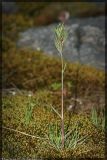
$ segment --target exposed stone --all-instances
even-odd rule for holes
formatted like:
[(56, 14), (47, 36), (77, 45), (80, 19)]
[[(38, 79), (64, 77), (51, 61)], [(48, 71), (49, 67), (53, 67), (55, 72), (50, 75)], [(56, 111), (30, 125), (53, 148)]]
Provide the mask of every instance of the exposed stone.
[[(104, 69), (105, 67), (105, 17), (98, 17), (96, 18), (77, 19), (69, 20), (69, 21), (66, 25), (66, 27), (69, 33), (69, 36), (65, 45), (63, 53), (64, 54), (64, 58), (68, 60), (73, 62), (75, 61), (79, 61), (83, 64), (86, 64), (91, 65), (97, 68)], [(42, 50), (46, 53), (53, 55), (58, 55), (57, 51), (54, 44), (54, 34), (53, 30), (57, 24), (53, 24), (48, 26), (35, 28), (31, 28), (22, 33), (20, 33), (20, 38), (17, 44), (18, 46), (22, 47), (26, 47), (34, 49), (40, 48)]]

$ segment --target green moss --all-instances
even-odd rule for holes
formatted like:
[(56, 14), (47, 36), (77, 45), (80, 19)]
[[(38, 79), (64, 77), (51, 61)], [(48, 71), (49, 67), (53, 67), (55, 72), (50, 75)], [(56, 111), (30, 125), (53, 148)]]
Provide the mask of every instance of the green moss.
[[(58, 117), (54, 116), (53, 112), (46, 107), (44, 102), (38, 103), (38, 98), (40, 101), (42, 97), (43, 99), (48, 96), (48, 92), (45, 91), (41, 92), (41, 91), (31, 97), (26, 96), (28, 95), (17, 95), (8, 97), (8, 96), (3, 97), (3, 126), (9, 127), (38, 137), (38, 136), (41, 138), (36, 138), (25, 136), (25, 135), (4, 129), (3, 130), (3, 157), (8, 158), (26, 158), (24, 157), (31, 158), (47, 158), (47, 159), (51, 158), (55, 159), (56, 158), (88, 158), (86, 157), (93, 158), (104, 158), (104, 132), (99, 130), (95, 127), (93, 125), (89, 119), (88, 118), (86, 114), (82, 115), (83, 114), (72, 115), (71, 120), (69, 127), (69, 131), (73, 129), (77, 123), (79, 124), (78, 129), (79, 134), (82, 136), (86, 135), (88, 138), (86, 142), (81, 145), (79, 145), (74, 149), (67, 149), (59, 150), (59, 151), (52, 147), (46, 139), (41, 139), (46, 137), (48, 134), (48, 127), (50, 123), (55, 124), (56, 124), (56, 120), (60, 127), (60, 121)], [(32, 118), (29, 124), (29, 125), (26, 126), (24, 122), (25, 110), (27, 106), (27, 101), (28, 103), (30, 97), (35, 104), (32, 114)], [(65, 114), (65, 127), (67, 126), (68, 122), (68, 116), (66, 112)], [(50, 105), (50, 102), (48, 100), (47, 105)]]
[[(3, 85), (7, 87), (11, 87), (13, 82), (18, 88), (22, 89), (33, 90), (35, 91), (40, 88), (47, 88), (51, 89), (51, 85), (55, 83), (60, 83), (61, 76), (61, 64), (60, 59), (54, 57), (50, 57), (46, 55), (42, 54), (42, 52), (26, 50), (22, 49), (16, 49), (14, 48), (5, 53), (3, 53), (3, 76), (4, 78)], [(75, 90), (76, 85), (78, 85), (78, 91), (79, 94), (85, 94), (86, 89), (89, 94), (93, 94), (93, 90), (98, 91), (103, 91), (104, 87), (105, 80), (105, 76), (103, 71), (99, 71), (93, 68), (86, 66), (78, 66), (80, 65), (78, 64), (72, 64), (67, 62), (67, 67), (65, 73), (64, 81), (66, 89), (73, 94)], [(78, 67), (80, 67), (78, 80), (78, 84), (77, 83), (77, 76), (76, 74)], [(72, 84), (72, 86), (68, 85), (68, 83)]]

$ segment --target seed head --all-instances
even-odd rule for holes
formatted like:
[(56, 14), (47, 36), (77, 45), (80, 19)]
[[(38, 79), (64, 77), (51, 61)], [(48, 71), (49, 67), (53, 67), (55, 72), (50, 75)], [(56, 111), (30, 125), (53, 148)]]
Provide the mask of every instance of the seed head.
[(57, 49), (59, 52), (60, 53), (62, 53), (63, 47), (65, 42), (67, 38), (67, 32), (63, 23), (60, 23), (55, 29), (55, 45)]

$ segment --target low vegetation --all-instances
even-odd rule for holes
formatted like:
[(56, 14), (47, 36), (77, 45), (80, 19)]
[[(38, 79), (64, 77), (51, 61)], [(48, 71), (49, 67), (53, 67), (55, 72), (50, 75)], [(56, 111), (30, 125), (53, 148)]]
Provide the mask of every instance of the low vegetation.
[[(35, 137), (31, 137), (3, 128), (3, 157), (8, 158), (20, 158), (24, 157), (31, 158), (45, 158), (49, 159), (62, 158), (85, 158), (89, 157), (96, 158), (104, 158), (104, 139), (105, 141), (104, 132), (104, 117), (100, 116), (104, 114), (99, 114), (99, 109), (104, 107), (104, 98), (102, 97), (104, 90), (105, 74), (101, 71), (99, 71), (88, 66), (81, 66), (78, 64), (71, 64), (67, 62), (67, 68), (64, 79), (65, 83), (64, 106), (65, 128), (65, 133), (69, 135), (65, 143), (66, 147), (62, 150), (58, 148), (60, 148), (60, 120), (55, 111), (56, 109), (60, 114), (61, 102), (61, 94), (60, 89), (61, 85), (60, 81), (61, 73), (61, 64), (60, 59), (54, 57), (50, 57), (45, 55), (40, 51), (33, 51), (14, 48), (3, 54), (3, 88), (8, 88), (6, 89), (14, 88), (15, 92), (8, 95), (4, 92), (3, 101), (3, 126), (8, 128), (17, 130), (34, 136)], [(73, 112), (72, 109), (68, 111), (68, 107), (73, 104), (72, 97), (75, 98), (77, 81), (76, 72), (78, 67), (80, 67), (78, 83), (77, 92), (78, 90), (78, 97), (82, 103), (82, 108), (77, 105), (76, 112)], [(92, 106), (98, 108), (98, 115), (96, 111), (91, 111)], [(97, 102), (102, 100), (103, 98), (103, 102)], [(54, 106), (55, 110), (51, 107)], [(28, 91), (32, 91), (31, 93)]]
[[(59, 59), (54, 57), (50, 57), (46, 55), (39, 51), (30, 51), (22, 49), (18, 49), (14, 48), (9, 51), (5, 53), (3, 53), (3, 73), (4, 77), (3, 81), (3, 85), (7, 87), (12, 87), (12, 83), (16, 85), (19, 88), (30, 90), (37, 90), (38, 86), (39, 88), (43, 88), (49, 87), (50, 89), (53, 85), (51, 84), (60, 83), (61, 69), (61, 63)], [(103, 71), (99, 71), (93, 68), (84, 65), (82, 66), (76, 63), (72, 64), (68, 62), (67, 65), (67, 70), (66, 70), (64, 79), (65, 81), (65, 86), (70, 86), (68, 87), (72, 88), (72, 92), (73, 92), (77, 77), (76, 72), (79, 66), (80, 68), (79, 72), (78, 85), (78, 93), (80, 90), (81, 94), (85, 92), (85, 90), (90, 89), (87, 91), (93, 92), (93, 90), (96, 91), (103, 91), (104, 87), (105, 75)]]
[[(29, 136), (3, 128), (3, 157), (8, 158), (44, 158), (49, 159), (54, 158), (52, 159), (59, 158), (70, 158), (68, 159), (77, 158), (104, 158), (104, 132), (101, 128), (97, 128), (91, 121), (89, 115), (85, 114), (72, 114), (70, 122), (69, 121), (68, 111), (64, 112), (65, 122), (65, 130), (67, 135), (67, 139), (65, 142), (66, 147), (62, 150), (58, 149), (60, 148), (60, 120), (54, 111), (50, 108), (51, 102), (47, 100), (47, 106), (45, 103), (41, 102), (41, 93), (42, 95), (42, 101), (44, 101), (46, 96), (46, 91), (39, 91), (30, 98), (27, 94), (23, 96), (19, 94), (12, 96), (13, 95), (3, 97), (3, 126), (8, 128), (17, 130), (28, 134), (33, 136)], [(25, 111), (27, 108), (30, 101), (33, 107), (32, 115), (30, 121), (25, 126)]]

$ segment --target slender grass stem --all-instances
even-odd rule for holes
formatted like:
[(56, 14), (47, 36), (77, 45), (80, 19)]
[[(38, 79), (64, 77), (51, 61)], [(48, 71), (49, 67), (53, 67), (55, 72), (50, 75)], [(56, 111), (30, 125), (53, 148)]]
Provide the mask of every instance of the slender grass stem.
[(64, 21), (62, 21), (55, 29), (55, 45), (58, 51), (61, 58), (61, 67), (62, 65), (61, 72), (61, 86), (62, 84), (61, 89), (61, 142), (62, 146), (60, 147), (64, 148), (64, 73), (66, 66), (66, 64), (64, 65), (62, 50), (63, 50), (64, 44), (66, 40), (68, 34), (67, 33), (66, 29), (64, 25)]
[(62, 116), (61, 123), (61, 134), (62, 144), (62, 148), (64, 148), (64, 104), (63, 100), (64, 96), (63, 98), (64, 86), (64, 75), (63, 77), (64, 71), (64, 66), (62, 52), (61, 54), (61, 60), (62, 66), (62, 70), (61, 74), (62, 72), (61, 77), (62, 90), (61, 103), (62, 101), (61, 105), (62, 103), (61, 108), (61, 118)]
[(63, 118), (61, 116), (55, 108), (51, 105), (51, 107), (56, 114), (61, 118)]
[(16, 132), (30, 137), (40, 139), (48, 139), (46, 138), (40, 137), (28, 134), (24, 132), (19, 131), (11, 128), (5, 127), (4, 126), (1, 128), (8, 130)]

